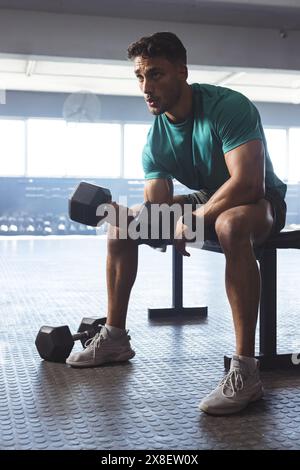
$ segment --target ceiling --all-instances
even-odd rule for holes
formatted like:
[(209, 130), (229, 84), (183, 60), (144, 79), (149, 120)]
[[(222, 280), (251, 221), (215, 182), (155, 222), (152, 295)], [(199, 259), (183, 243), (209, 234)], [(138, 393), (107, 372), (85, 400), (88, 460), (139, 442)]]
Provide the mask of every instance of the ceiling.
[[(69, 93), (86, 91), (98, 94), (133, 96), (140, 96), (138, 84), (133, 72), (132, 64), (127, 61), (103, 61), (77, 60), (65, 58), (51, 58), (12, 56), (0, 56), (0, 90), (18, 90), (48, 92), (65, 92)], [(208, 83), (228, 87), (241, 92), (254, 101), (287, 103), (300, 104), (300, 72), (277, 72), (269, 70), (262, 70), (220, 67), (189, 67), (189, 82)]]
[(117, 17), (122, 17), (153, 20), (163, 20), (209, 24), (218, 24), (255, 27), (262, 28), (275, 28), (293, 30), (300, 30), (300, 0), (125, 0), (5, 0), (0, 0), (0, 8), (42, 11), (46, 12)]
[[(278, 28), (282, 30), (300, 30), (300, 0), (151, 0), (0, 0), (0, 15), (2, 9), (34, 10), (46, 12), (133, 18), (153, 19), (208, 24), (217, 24), (271, 28)], [(104, 61), (80, 60), (66, 58), (0, 55), (0, 103), (4, 102), (2, 90), (14, 90), (68, 92), (88, 91), (99, 94), (136, 96), (140, 95), (131, 64), (125, 61)], [(192, 67), (190, 71), (189, 82), (210, 83), (236, 89), (255, 101), (290, 103), (300, 104), (300, 72), (289, 72), (221, 67)]]

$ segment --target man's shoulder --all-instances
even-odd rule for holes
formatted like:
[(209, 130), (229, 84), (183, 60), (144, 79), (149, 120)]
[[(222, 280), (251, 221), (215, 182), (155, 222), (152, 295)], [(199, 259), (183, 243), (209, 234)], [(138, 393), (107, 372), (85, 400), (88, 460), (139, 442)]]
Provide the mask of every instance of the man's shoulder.
[(193, 88), (195, 92), (196, 109), (198, 108), (200, 115), (204, 115), (209, 120), (215, 121), (217, 119), (238, 114), (246, 114), (250, 112), (255, 113), (255, 106), (246, 96), (239, 92), (228, 88), (214, 85), (202, 84), (194, 84)]
[(248, 102), (250, 101), (246, 96), (239, 92), (235, 90), (228, 88), (220, 86), (203, 83), (194, 83), (192, 85), (195, 95), (201, 95), (202, 99), (207, 102), (211, 101), (213, 102), (222, 103), (222, 101), (233, 101), (231, 102), (238, 101), (236, 102), (243, 101)]

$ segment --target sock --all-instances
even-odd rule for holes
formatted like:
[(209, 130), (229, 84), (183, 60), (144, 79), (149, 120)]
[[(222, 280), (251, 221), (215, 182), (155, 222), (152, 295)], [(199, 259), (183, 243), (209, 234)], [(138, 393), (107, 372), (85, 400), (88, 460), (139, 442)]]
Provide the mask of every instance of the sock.
[(251, 370), (255, 368), (256, 367), (257, 361), (255, 357), (251, 357), (247, 356), (238, 355), (238, 358)]
[(110, 325), (109, 326), (106, 322), (105, 327), (109, 332), (110, 334), (113, 338), (116, 338), (123, 335), (125, 333), (125, 329), (118, 328)]

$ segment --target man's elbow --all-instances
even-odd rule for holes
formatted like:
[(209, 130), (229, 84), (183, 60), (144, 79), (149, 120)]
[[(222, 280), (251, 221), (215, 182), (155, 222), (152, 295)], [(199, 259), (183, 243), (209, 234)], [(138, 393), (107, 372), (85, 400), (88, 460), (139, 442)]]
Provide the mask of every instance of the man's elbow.
[(242, 197), (246, 204), (247, 203), (256, 203), (257, 201), (265, 197), (265, 187), (264, 182), (255, 182), (247, 180), (242, 180), (244, 181), (239, 180), (237, 185), (238, 191)]
[(265, 194), (265, 185), (263, 184), (254, 184), (250, 185), (249, 186), (249, 193), (252, 201), (255, 202), (256, 202), (261, 199), (264, 198)]

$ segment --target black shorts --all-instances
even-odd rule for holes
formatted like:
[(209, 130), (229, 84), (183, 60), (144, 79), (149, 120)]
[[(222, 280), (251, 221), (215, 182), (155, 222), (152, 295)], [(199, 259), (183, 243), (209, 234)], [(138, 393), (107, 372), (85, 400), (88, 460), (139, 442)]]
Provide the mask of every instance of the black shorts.
[[(265, 194), (264, 199), (268, 200), (271, 204), (273, 213), (273, 226), (269, 237), (274, 236), (282, 230), (285, 225), (287, 208), (285, 200), (282, 197), (278, 190), (271, 188), (267, 188)], [(192, 204), (196, 209), (197, 204), (205, 204), (215, 192), (215, 190), (202, 189), (200, 191), (186, 195), (187, 204), (188, 203)]]

